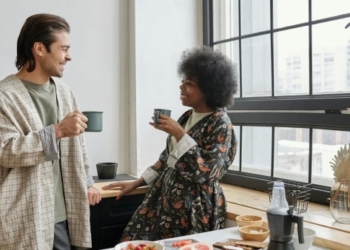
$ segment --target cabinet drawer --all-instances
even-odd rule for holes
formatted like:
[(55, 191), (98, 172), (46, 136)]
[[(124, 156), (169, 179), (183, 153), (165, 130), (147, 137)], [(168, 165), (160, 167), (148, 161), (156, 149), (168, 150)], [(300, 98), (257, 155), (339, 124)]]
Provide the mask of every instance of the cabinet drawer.
[(126, 226), (126, 224), (122, 224), (113, 226), (105, 227), (101, 227), (100, 230), (100, 249), (111, 248), (118, 244), (120, 240), (120, 238)]
[(139, 195), (124, 196), (119, 201), (114, 198), (103, 199), (100, 205), (100, 226), (103, 226), (119, 224), (123, 224), (128, 222), (135, 211), (139, 206), (143, 200), (145, 195), (143, 194)]

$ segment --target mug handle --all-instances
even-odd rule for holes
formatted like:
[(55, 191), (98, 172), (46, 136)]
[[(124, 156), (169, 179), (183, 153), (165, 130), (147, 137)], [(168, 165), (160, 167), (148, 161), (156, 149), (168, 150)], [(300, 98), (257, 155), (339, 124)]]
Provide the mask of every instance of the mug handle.
[(154, 122), (155, 124), (159, 124), (158, 118), (159, 120), (160, 111), (155, 111), (154, 116)]

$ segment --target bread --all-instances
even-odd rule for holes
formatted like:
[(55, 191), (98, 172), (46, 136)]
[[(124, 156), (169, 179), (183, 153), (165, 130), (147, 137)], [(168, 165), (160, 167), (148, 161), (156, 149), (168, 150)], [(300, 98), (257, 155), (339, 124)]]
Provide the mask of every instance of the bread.
[(247, 241), (239, 240), (235, 242), (238, 245), (247, 246), (257, 248), (264, 248), (268, 247), (268, 243), (261, 242), (255, 241)]
[(213, 244), (214, 247), (219, 248), (225, 250), (233, 250), (226, 246), (230, 246), (239, 247), (245, 250), (255, 250), (263, 248), (266, 248), (268, 245), (268, 243), (253, 241), (234, 240), (228, 240), (230, 241), (222, 242), (218, 242)]

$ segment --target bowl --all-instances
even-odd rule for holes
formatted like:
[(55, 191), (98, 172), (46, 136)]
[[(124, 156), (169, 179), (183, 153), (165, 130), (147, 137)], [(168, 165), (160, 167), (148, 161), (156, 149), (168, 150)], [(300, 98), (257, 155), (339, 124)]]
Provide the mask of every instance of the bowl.
[(306, 250), (310, 249), (316, 236), (316, 232), (314, 230), (307, 228), (303, 228), (304, 234), (304, 243), (302, 244), (299, 243), (298, 232), (297, 233), (297, 228), (296, 226), (294, 231), (293, 238), (293, 243), (295, 250)]
[(257, 241), (262, 242), (269, 236), (269, 232), (270, 233), (268, 228), (261, 226), (244, 226), (239, 228), (239, 233), (240, 235), (243, 240), (252, 241)]
[[(146, 244), (146, 246), (154, 246), (155, 248), (155, 250), (164, 250), (164, 246), (158, 243), (152, 241), (136, 240), (134, 241), (130, 241), (122, 242), (118, 244), (114, 247), (114, 250), (129, 250), (128, 248), (129, 244), (133, 244), (135, 247), (140, 245), (141, 244)], [(134, 249), (136, 250), (136, 248)]]
[(110, 162), (104, 162), (102, 163), (97, 163), (96, 166), (99, 180), (100, 179), (114, 179), (116, 176), (117, 169), (118, 167), (118, 163)]
[(262, 217), (253, 215), (241, 215), (236, 217), (236, 222), (239, 227), (251, 225), (249, 226), (262, 226), (263, 222), (263, 221)]

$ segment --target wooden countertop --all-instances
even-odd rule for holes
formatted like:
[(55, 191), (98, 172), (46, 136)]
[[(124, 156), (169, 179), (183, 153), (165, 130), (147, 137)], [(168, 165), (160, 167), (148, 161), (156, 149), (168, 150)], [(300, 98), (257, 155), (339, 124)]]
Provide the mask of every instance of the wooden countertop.
[[(95, 183), (93, 186), (99, 190), (101, 194), (101, 197), (104, 198), (115, 197), (119, 195), (121, 191), (120, 189), (107, 190), (103, 190), (102, 187), (110, 184), (115, 182), (101, 182), (99, 183)], [(128, 195), (144, 194), (145, 193), (149, 190), (148, 186), (141, 186), (129, 194)]]
[[(331, 215), (329, 210), (329, 206), (322, 205), (313, 203), (309, 203), (307, 212), (304, 215), (304, 227), (310, 228), (316, 231), (317, 235), (314, 242), (315, 245), (332, 249), (346, 250), (350, 250), (350, 225), (341, 224), (336, 222)], [(235, 220), (236, 216), (243, 214), (247, 214), (258, 215), (262, 217), (267, 221), (266, 210), (269, 205), (269, 199), (268, 194), (260, 191), (252, 190), (227, 184), (221, 184), (221, 185), (224, 190), (228, 205), (227, 210), (227, 218)]]
[[(341, 224), (336, 222), (331, 215), (328, 206), (311, 203), (309, 203), (308, 209), (304, 216), (304, 227), (314, 229), (317, 233), (314, 243), (315, 245), (336, 250), (350, 250), (350, 225)], [(226, 184), (221, 184), (227, 200), (227, 213), (226, 217), (231, 220), (235, 220), (236, 216), (244, 214), (249, 214), (262, 216), (266, 220), (266, 210), (269, 204), (269, 199), (267, 193)], [(102, 187), (113, 182), (104, 182), (102, 183), (95, 183), (94, 186), (101, 191), (101, 198), (116, 197), (120, 193), (120, 189), (110, 190), (102, 190)], [(148, 190), (148, 186), (141, 186), (128, 195), (130, 195), (146, 193)]]

